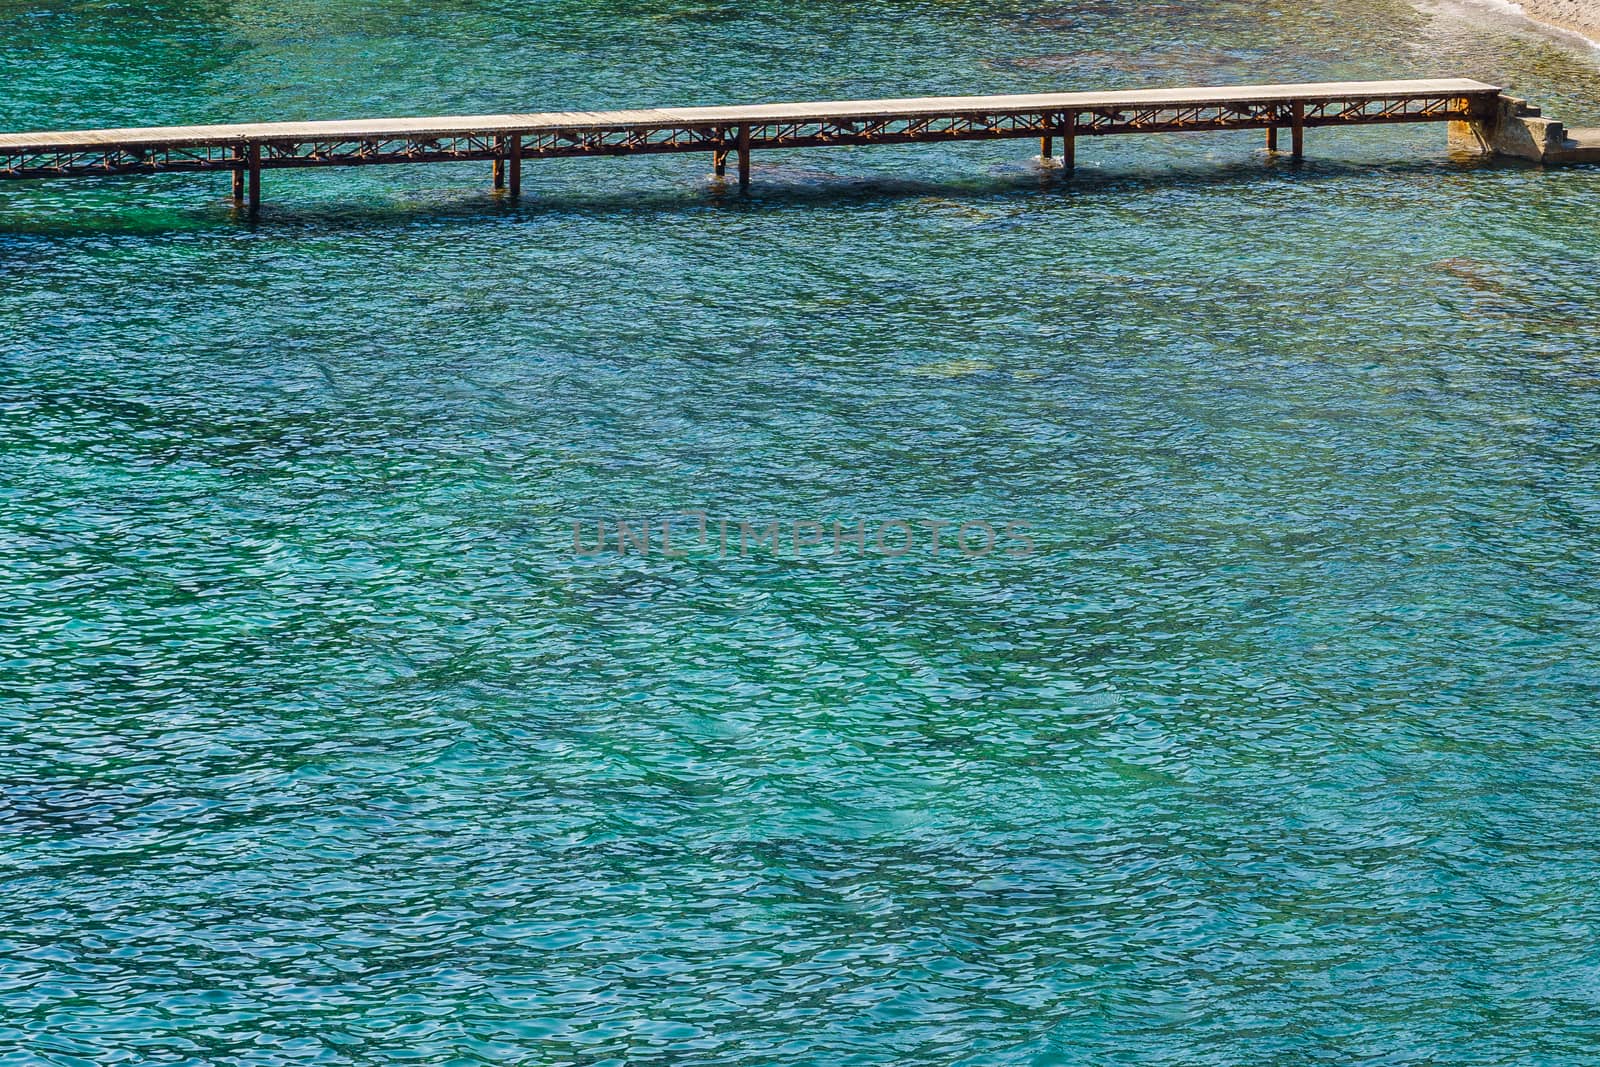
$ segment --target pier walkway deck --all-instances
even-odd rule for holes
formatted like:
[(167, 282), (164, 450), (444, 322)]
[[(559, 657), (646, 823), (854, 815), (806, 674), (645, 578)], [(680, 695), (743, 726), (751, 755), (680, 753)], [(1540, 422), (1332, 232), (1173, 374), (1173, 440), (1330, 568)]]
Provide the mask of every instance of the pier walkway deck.
[(942, 97), (732, 106), (111, 129), (0, 134), (0, 180), (210, 171), (232, 171), (234, 198), (259, 206), (263, 169), (433, 162), (490, 161), (495, 185), (519, 194), (523, 159), (698, 152), (710, 153), (716, 174), (724, 174), (729, 154), (736, 157), (741, 188), (749, 188), (751, 152), (777, 149), (1039, 137), (1045, 159), (1059, 138), (1065, 168), (1074, 166), (1076, 138), (1117, 134), (1265, 130), (1269, 149), (1277, 150), (1279, 129), (1290, 131), (1292, 157), (1301, 158), (1307, 128), (1423, 122), (1481, 121), (1494, 107), (1500, 88), (1466, 79), (1268, 85), (964, 97)]

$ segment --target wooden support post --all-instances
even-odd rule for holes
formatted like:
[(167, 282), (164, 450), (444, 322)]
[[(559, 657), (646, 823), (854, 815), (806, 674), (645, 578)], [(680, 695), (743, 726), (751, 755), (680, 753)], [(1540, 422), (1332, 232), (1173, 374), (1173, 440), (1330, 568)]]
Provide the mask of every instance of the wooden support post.
[(236, 205), (242, 204), (245, 193), (245, 169), (246, 149), (244, 145), (240, 145), (235, 148), (235, 159), (236, 163), (231, 172), (231, 191), (232, 199)]
[(738, 144), (739, 180), (741, 192), (745, 192), (749, 190), (751, 169), (750, 150), (751, 133), (749, 123), (739, 125)]
[(1266, 131), (1266, 148), (1269, 153), (1275, 153), (1279, 151), (1278, 140), (1278, 128), (1275, 126), (1269, 126)]
[(1069, 174), (1075, 170), (1075, 148), (1077, 112), (1068, 112), (1062, 130), (1062, 170)]
[(508, 194), (512, 199), (520, 198), (521, 185), (522, 137), (520, 133), (509, 135), (508, 144), (507, 162), (508, 180)]
[(1294, 101), (1293, 108), (1292, 152), (1292, 159), (1297, 162), (1303, 159), (1304, 141), (1304, 120), (1305, 106), (1302, 101)]
[(261, 150), (259, 144), (252, 143), (248, 147), (247, 157), (248, 173), (248, 210), (252, 216), (259, 212), (261, 197)]
[(505, 185), (505, 156), (508, 150), (508, 143), (506, 137), (497, 138), (496, 148), (497, 154), (492, 163), (492, 184), (495, 189), (503, 189)]
[(1040, 154), (1041, 160), (1047, 163), (1052, 159), (1053, 153), (1053, 140), (1051, 136), (1047, 135), (1042, 137), (1040, 143), (1041, 147)]
[(723, 178), (726, 173), (727, 156), (728, 154), (726, 150), (717, 150), (713, 152), (713, 163), (714, 175), (718, 178)]

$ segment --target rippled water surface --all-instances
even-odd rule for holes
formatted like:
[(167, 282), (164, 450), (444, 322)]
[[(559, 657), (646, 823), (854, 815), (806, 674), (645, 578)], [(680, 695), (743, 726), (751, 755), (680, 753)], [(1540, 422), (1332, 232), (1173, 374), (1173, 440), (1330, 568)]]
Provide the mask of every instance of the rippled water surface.
[[(269, 174), (260, 224), (232, 217), (220, 176), (5, 185), (0, 205), (0, 1062), (23, 1064), (1592, 1064), (1600, 1009), (1600, 765), (1598, 172), (1454, 159), (1436, 126), (1312, 133), (1304, 168), (1266, 160), (1256, 135), (1084, 142), (1073, 182), (1039, 168), (1026, 141), (760, 156), (748, 201), (712, 184), (704, 158), (529, 163), (520, 206), (493, 195), (484, 165)], [(1511, 86), (1574, 123), (1600, 119), (1600, 68), (1590, 53), (1495, 14), (1360, 0), (1315, 5), (922, 3), (31, 2), (0, 6), (0, 127), (20, 128), (1386, 76), (1471, 76)], [(800, 550), (575, 556), (571, 527), (694, 510), (746, 523), (1024, 522), (1035, 551), (931, 552)]]

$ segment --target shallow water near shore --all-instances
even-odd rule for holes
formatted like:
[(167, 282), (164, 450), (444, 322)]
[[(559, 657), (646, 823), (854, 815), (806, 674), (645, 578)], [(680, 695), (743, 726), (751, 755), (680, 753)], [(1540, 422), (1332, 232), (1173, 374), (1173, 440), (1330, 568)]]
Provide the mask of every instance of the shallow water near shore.
[[(759, 155), (748, 200), (712, 183), (700, 158), (529, 163), (521, 205), (492, 194), (486, 166), (269, 174), (260, 224), (234, 218), (216, 176), (0, 185), (0, 693), (0, 1049), (13, 1063), (1138, 1064), (1340, 1063), (1585, 1064), (1593, 1056), (1600, 657), (1596, 169), (1549, 170), (1451, 157), (1438, 127), (1311, 133), (1305, 167), (1267, 160), (1256, 136), (1084, 140), (1073, 180), (1039, 168), (1026, 142)], [(369, 3), (53, 4), (0, 14), (8, 129), (1373, 77), (1469, 76), (1508, 86), (1577, 126), (1600, 118), (1600, 67), (1542, 34), (1374, 1), (1279, 12), (1244, 3), (796, 5)], [(575, 555), (572, 531), (691, 512), (786, 531), (780, 551)], [(879, 551), (872, 534), (895, 520), (1026, 524), (1032, 551), (934, 552), (926, 526), (904, 556)], [(868, 529), (864, 551), (792, 548), (796, 523)]]

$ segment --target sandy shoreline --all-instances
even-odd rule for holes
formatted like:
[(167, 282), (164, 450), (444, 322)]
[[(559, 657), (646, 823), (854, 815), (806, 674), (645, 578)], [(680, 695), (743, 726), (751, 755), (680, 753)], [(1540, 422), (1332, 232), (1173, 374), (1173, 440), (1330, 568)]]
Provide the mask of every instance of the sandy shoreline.
[(1535, 21), (1582, 36), (1592, 45), (1600, 48), (1600, 0), (1518, 0), (1507, 5), (1515, 8), (1525, 16)]

